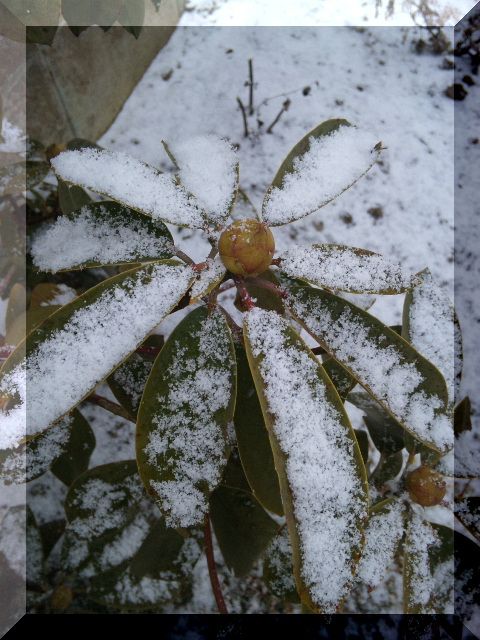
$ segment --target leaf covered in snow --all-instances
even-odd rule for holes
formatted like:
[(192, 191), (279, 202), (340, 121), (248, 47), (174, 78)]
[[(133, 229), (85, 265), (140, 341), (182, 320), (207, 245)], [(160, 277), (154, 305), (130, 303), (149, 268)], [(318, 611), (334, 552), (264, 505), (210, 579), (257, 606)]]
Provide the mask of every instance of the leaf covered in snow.
[(226, 274), (226, 270), (220, 257), (218, 255), (212, 259), (207, 259), (207, 268), (201, 271), (197, 277), (190, 291), (191, 303), (198, 302), (203, 297), (209, 294), (221, 281)]
[[(142, 266), (122, 273), (102, 282), (51, 315), (29, 335), (25, 343), (20, 344), (2, 367), (0, 382), (0, 392), (11, 398), (11, 402), (2, 412), (3, 429), (0, 433), (0, 447), (4, 449), (17, 446), (25, 435), (29, 437), (38, 434), (69, 411), (93, 390), (96, 385), (133, 352), (146, 336), (179, 301), (194, 279), (191, 268), (173, 261), (166, 261)], [(28, 414), (26, 410), (26, 388), (28, 384)]]
[(52, 225), (41, 229), (33, 239), (31, 249), (34, 265), (42, 271), (55, 271), (87, 268), (107, 265), (137, 263), (170, 258), (173, 253), (173, 240), (170, 233), (164, 224), (114, 202), (104, 201), (89, 204), (74, 212), (56, 219)]
[(299, 600), (293, 571), (292, 556), (292, 550), (287, 527), (283, 527), (281, 531), (275, 536), (266, 551), (264, 561), (263, 578), (268, 589), (275, 595), (285, 601), (297, 603)]
[(402, 334), (417, 350), (437, 367), (446, 380), (450, 402), (454, 402), (459, 389), (462, 366), (462, 337), (454, 309), (445, 293), (438, 285), (429, 271), (425, 270), (422, 274), (422, 282), (406, 295), (403, 315)]
[(362, 534), (368, 500), (365, 470), (359, 448), (343, 405), (332, 383), (315, 357), (287, 322), (276, 313), (255, 308), (246, 315), (244, 329), (247, 354), (269, 433), (293, 552), (293, 562), (297, 588), (302, 601), (313, 610), (332, 613), (347, 594), (362, 545)]
[(346, 300), (324, 290), (316, 289), (300, 282), (282, 278), (282, 285), (288, 292), (288, 304), (294, 315), (331, 355), (337, 359), (380, 404), (393, 417), (418, 440), (437, 451), (445, 452), (453, 446), (453, 425), (448, 410), (448, 400), (445, 382), (440, 372), (394, 331), (372, 316)]
[(219, 483), (227, 458), (227, 424), (232, 421), (235, 402), (236, 368), (232, 338), (225, 316), (219, 311), (211, 312), (204, 305), (191, 312), (177, 325), (155, 361), (142, 398), (137, 421), (137, 456), (140, 474), (149, 494), (155, 498), (170, 527), (190, 527), (202, 522), (208, 508), (208, 495)]
[(399, 294), (412, 287), (420, 281), (418, 277), (407, 272), (400, 264), (368, 250), (333, 244), (322, 244), (309, 247), (296, 247), (288, 250), (279, 256), (281, 262), (280, 267), (281, 271), (290, 276), (307, 282), (314, 285), (334, 290), (360, 294)]
[(152, 362), (145, 359), (137, 353), (133, 353), (127, 360), (116, 369), (112, 373), (108, 378), (107, 382), (115, 397), (118, 401), (127, 411), (132, 417), (136, 416), (138, 411), (142, 395), (152, 367)]
[(239, 165), (236, 153), (228, 141), (213, 135), (195, 137), (180, 143), (167, 143), (163, 142), (165, 149), (177, 168), (177, 174), (180, 184), (190, 193), (194, 196), (205, 213), (205, 218), (208, 226), (216, 228), (222, 228), (230, 214), (235, 201), (238, 187), (239, 171)]
[(51, 162), (56, 174), (66, 182), (72, 183), (109, 197), (126, 206), (148, 215), (155, 219), (186, 227), (203, 228), (205, 224), (201, 211), (190, 195), (182, 187), (177, 185), (172, 175), (162, 174), (155, 168), (122, 153), (88, 148), (78, 150), (66, 151), (53, 158)]
[(264, 198), (263, 207), (263, 219), (270, 226), (282, 225), (305, 216), (319, 209), (348, 189), (372, 167), (379, 155), (378, 139), (369, 133), (361, 131), (343, 119), (333, 119), (324, 122), (311, 131), (294, 146), (280, 167)]

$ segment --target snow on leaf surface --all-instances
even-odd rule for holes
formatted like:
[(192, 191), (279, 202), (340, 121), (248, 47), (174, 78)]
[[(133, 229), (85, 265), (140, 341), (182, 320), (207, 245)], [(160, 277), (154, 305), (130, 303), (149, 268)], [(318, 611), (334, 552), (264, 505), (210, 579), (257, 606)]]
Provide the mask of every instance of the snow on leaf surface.
[(322, 207), (346, 190), (369, 170), (377, 160), (379, 152), (375, 149), (379, 138), (350, 125), (346, 120), (329, 120), (320, 125), (304, 137), (291, 151), (277, 173), (265, 197), (263, 204), (263, 218), (266, 223), (273, 226), (285, 224), (305, 216)]
[(406, 538), (404, 544), (404, 613), (433, 613), (427, 608), (432, 597), (435, 587), (435, 582), (432, 574), (429, 555), (429, 549), (438, 542), (437, 534), (429, 522), (425, 521), (420, 514), (413, 512), (408, 524)]
[(444, 452), (453, 446), (453, 427), (451, 418), (448, 414), (448, 402), (445, 382), (439, 371), (397, 334), (371, 315), (345, 300), (325, 291), (283, 278), (282, 285), (289, 292), (288, 303), (294, 314), (311, 333), (365, 388), (390, 414), (417, 438), (430, 447)]
[(197, 200), (206, 213), (208, 224), (215, 226), (223, 226), (229, 215), (235, 199), (238, 186), (238, 160), (235, 151), (227, 141), (214, 135), (198, 136), (180, 143), (164, 145), (178, 168), (177, 174), (181, 183)]
[(170, 175), (162, 174), (156, 169), (122, 153), (88, 148), (78, 150), (66, 151), (53, 158), (51, 162), (56, 174), (62, 179), (107, 196), (123, 204), (148, 215), (157, 220), (163, 220), (181, 226), (203, 228), (204, 222), (200, 210), (185, 190), (176, 184), (174, 178)]
[(190, 295), (192, 303), (197, 301), (201, 298), (206, 295), (221, 281), (225, 274), (226, 270), (218, 254), (215, 258), (207, 260), (207, 268), (200, 272), (191, 289)]
[(232, 339), (225, 317), (219, 310), (211, 313), (203, 306), (194, 310), (176, 327), (154, 363), (140, 406), (137, 424), (137, 456), (140, 473), (148, 492), (156, 499), (169, 527), (188, 527), (201, 523), (208, 508), (208, 494), (219, 484), (226, 459), (226, 425), (232, 421), (235, 398), (236, 372)]
[(408, 293), (405, 299), (403, 330), (404, 336), (418, 351), (428, 359), (439, 369), (446, 380), (450, 401), (453, 402), (458, 389), (461, 375), (462, 349), (461, 335), (455, 316), (453, 307), (442, 289), (438, 286), (430, 272), (427, 270), (422, 273), (422, 282)]
[[(2, 429), (0, 433), (0, 449), (14, 448), (25, 435), (36, 435), (66, 413), (82, 399), (143, 341), (145, 337), (176, 304), (190, 285), (194, 274), (190, 268), (175, 262), (167, 262), (148, 265), (127, 271), (103, 282), (54, 313), (29, 335), (26, 344), (27, 355), (25, 360), (25, 344), (21, 344), (5, 363), (0, 382), (0, 392), (13, 397), (16, 404), (2, 411)], [(26, 409), (26, 388), (28, 384), (28, 415)]]
[(358, 568), (357, 577), (371, 587), (375, 587), (383, 581), (394, 559), (396, 548), (404, 533), (403, 516), (403, 509), (401, 503), (393, 502), (378, 513), (373, 513), (366, 528), (366, 541)]
[(276, 313), (255, 308), (246, 315), (244, 327), (247, 353), (271, 440), (293, 552), (293, 560), (298, 590), (302, 601), (316, 610), (332, 614), (348, 592), (355, 566), (355, 557), (362, 545), (362, 529), (367, 507), (367, 493), (364, 467), (354, 435), (341, 401), (331, 382), (319, 363), (288, 323)]
[(173, 241), (166, 226), (123, 206), (113, 202), (98, 202), (84, 206), (73, 214), (57, 218), (54, 224), (43, 229), (34, 237), (31, 250), (35, 266), (44, 271), (55, 271), (111, 264), (118, 264), (168, 258), (172, 256)]
[(333, 244), (326, 244), (307, 247), (298, 247), (290, 249), (279, 256), (281, 263), (280, 269), (289, 276), (298, 278), (315, 285), (335, 290), (353, 293), (359, 293), (398, 294), (420, 282), (417, 277), (405, 271), (402, 266), (380, 255), (363, 249)]
[(292, 562), (292, 549), (287, 528), (285, 526), (273, 539), (266, 551), (265, 556), (263, 577), (269, 589), (277, 596), (288, 601), (298, 601), (298, 594), (297, 594)]

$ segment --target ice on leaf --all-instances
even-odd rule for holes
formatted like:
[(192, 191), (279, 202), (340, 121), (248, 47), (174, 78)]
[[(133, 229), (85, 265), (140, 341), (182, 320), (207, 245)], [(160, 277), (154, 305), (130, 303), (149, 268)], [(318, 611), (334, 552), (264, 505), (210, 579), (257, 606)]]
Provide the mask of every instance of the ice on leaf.
[(405, 613), (434, 613), (427, 608), (434, 592), (435, 586), (434, 576), (432, 574), (429, 555), (429, 549), (438, 542), (438, 536), (430, 523), (424, 520), (420, 514), (413, 512), (409, 521), (404, 545), (405, 561), (404, 587), (405, 601)]
[(266, 223), (272, 226), (285, 224), (305, 216), (321, 208), (348, 188), (372, 167), (378, 157), (378, 138), (369, 133), (351, 126), (345, 120), (334, 120), (325, 122), (310, 133), (294, 148), (280, 169), (265, 197), (263, 205), (263, 218)]
[(66, 151), (53, 158), (51, 162), (56, 174), (64, 180), (107, 196), (118, 202), (148, 215), (157, 220), (163, 220), (180, 226), (204, 228), (204, 221), (199, 207), (182, 187), (177, 185), (173, 176), (161, 173), (156, 169), (122, 153), (88, 148), (78, 150)]
[(226, 269), (218, 254), (215, 258), (207, 260), (207, 268), (200, 272), (198, 277), (192, 286), (190, 294), (192, 303), (197, 301), (201, 298), (209, 293), (222, 279), (226, 273)]
[(352, 247), (332, 244), (325, 244), (290, 249), (279, 256), (281, 263), (280, 268), (287, 275), (301, 279), (315, 285), (328, 288), (333, 290), (364, 294), (370, 293), (387, 294), (395, 294), (400, 293), (413, 286), (419, 282), (419, 278), (404, 270), (402, 266), (380, 255), (365, 250)]
[(157, 358), (146, 386), (140, 406), (137, 424), (137, 456), (140, 474), (148, 490), (156, 499), (169, 527), (189, 527), (201, 523), (208, 508), (208, 495), (219, 483), (227, 459), (226, 442), (227, 424), (232, 421), (235, 395), (235, 359), (230, 332), (224, 315), (219, 311), (209, 313), (206, 306), (194, 310), (176, 327)]
[(200, 205), (205, 212), (209, 225), (216, 226), (223, 226), (229, 215), (235, 199), (238, 186), (238, 160), (235, 151), (227, 141), (214, 135), (196, 136), (184, 142), (165, 145), (168, 152), (176, 164), (178, 169), (177, 174), (181, 183), (187, 191), (194, 195)]
[[(66, 413), (81, 400), (144, 340), (146, 336), (176, 304), (188, 288), (193, 278), (192, 268), (174, 262), (149, 265), (123, 273), (101, 283), (55, 313), (28, 336), (26, 362), (21, 344), (5, 364), (0, 382), (0, 392), (13, 397), (16, 403), (2, 412), (2, 429), (0, 433), (0, 449), (16, 447), (25, 435), (36, 435)], [(28, 386), (28, 415), (26, 411), (26, 386)]]
[(173, 250), (173, 241), (165, 225), (153, 221), (146, 216), (113, 202), (99, 202), (86, 205), (73, 214), (57, 218), (54, 224), (43, 229), (34, 237), (31, 249), (34, 265), (43, 271), (54, 271), (111, 264), (121, 264), (131, 262), (140, 262), (171, 257)]
[(244, 327), (247, 353), (272, 443), (289, 532), (292, 543), (294, 568), (300, 596), (309, 606), (326, 613), (333, 613), (351, 585), (355, 554), (359, 552), (362, 542), (362, 525), (366, 515), (367, 501), (363, 463), (345, 410), (329, 379), (315, 358), (287, 322), (276, 313), (255, 308), (246, 315)]
[(390, 414), (416, 437), (428, 446), (444, 452), (453, 446), (453, 427), (451, 418), (448, 413), (448, 406), (446, 385), (439, 371), (397, 334), (371, 315), (345, 300), (326, 291), (309, 287), (283, 278), (282, 285), (289, 292), (288, 303), (293, 313), (307, 329), (365, 388)]
[(435, 281), (431, 273), (427, 270), (422, 273), (422, 282), (407, 294), (405, 301), (403, 331), (406, 338), (418, 351), (428, 359), (439, 369), (446, 380), (450, 401), (453, 402), (460, 380), (462, 353), (462, 344), (460, 331), (455, 316), (454, 310), (448, 297)]

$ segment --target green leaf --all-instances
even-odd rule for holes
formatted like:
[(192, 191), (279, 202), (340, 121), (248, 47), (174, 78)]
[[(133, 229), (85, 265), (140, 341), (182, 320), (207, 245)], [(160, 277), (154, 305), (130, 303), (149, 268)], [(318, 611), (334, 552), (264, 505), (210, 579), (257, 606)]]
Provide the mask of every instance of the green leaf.
[(14, 483), (19, 484), (30, 481), (42, 475), (51, 468), (58, 477), (67, 484), (77, 475), (85, 470), (88, 466), (90, 456), (95, 446), (95, 440), (94, 435), (90, 427), (78, 410), (74, 411), (48, 429), (17, 448), (0, 452), (0, 472), (6, 484)]
[(346, 399), (364, 412), (363, 420), (368, 429), (371, 438), (375, 446), (381, 453), (390, 454), (400, 451), (404, 448), (404, 430), (372, 397), (365, 393), (350, 393)]
[(450, 528), (429, 523), (416, 513), (411, 513), (404, 545), (404, 613), (409, 614), (439, 614), (449, 612), (453, 603), (454, 573), (454, 563), (453, 550), (454, 532)]
[(459, 402), (454, 411), (454, 432), (456, 437), (466, 431), (472, 431), (472, 426), (471, 415), (472, 415), (470, 398), (467, 396), (461, 401)]
[(138, 40), (145, 17), (145, 0), (127, 0), (122, 3), (118, 20), (121, 25)]
[(58, 218), (54, 224), (39, 232), (33, 240), (31, 250), (35, 266), (44, 271), (60, 271), (112, 265), (134, 264), (171, 258), (174, 250), (172, 237), (166, 226), (132, 210), (110, 201), (105, 201), (87, 204), (80, 209)]
[(369, 444), (367, 432), (359, 429), (354, 429), (355, 436), (361, 453), (364, 464), (366, 465), (368, 460), (369, 454)]
[(268, 432), (266, 428), (261, 408), (244, 348), (236, 344), (235, 350), (237, 361), (238, 378), (237, 397), (234, 418), (234, 424), (239, 453), (247, 480), (256, 499), (268, 510), (279, 515), (283, 515), (283, 507), (281, 499), (277, 473), (275, 467)]
[(225, 317), (219, 309), (210, 313), (207, 307), (202, 306), (189, 313), (177, 326), (158, 355), (147, 382), (138, 413), (136, 442), (139, 471), (148, 493), (155, 498), (168, 526), (187, 527), (199, 524), (203, 519), (208, 507), (208, 495), (218, 484), (227, 459), (227, 425), (232, 421), (235, 403), (236, 367), (232, 337)]
[[(310, 190), (316, 187), (315, 202), (307, 191), (309, 199), (301, 198), (304, 189), (295, 184), (295, 179), (309, 168), (301, 167), (306, 158), (310, 157), (312, 150), (311, 139), (324, 142), (326, 137), (352, 125), (344, 119), (331, 119), (320, 124), (307, 134), (295, 145), (281, 165), (274, 178), (265, 196), (262, 209), (265, 222), (271, 226), (281, 225), (303, 217), (324, 206), (351, 186), (367, 172), (377, 160), (380, 150), (379, 145), (372, 144), (371, 155), (360, 168), (357, 161), (357, 171), (345, 175), (344, 180), (330, 185), (323, 184), (323, 180), (318, 180), (318, 187), (309, 182), (308, 186)], [(286, 192), (291, 198), (286, 203), (282, 201)], [(347, 156), (350, 149), (344, 148), (344, 152)], [(331, 165), (327, 157), (324, 161)], [(352, 131), (356, 131), (356, 127), (352, 127)]]
[(39, 433), (66, 413), (82, 400), (144, 341), (146, 336), (179, 301), (193, 280), (193, 270), (172, 260), (146, 265), (124, 272), (102, 282), (52, 314), (28, 336), (26, 342), (20, 344), (5, 363), (1, 371), (0, 391), (15, 399), (15, 404), (2, 417), (6, 422), (3, 438), (12, 443), (4, 446), (16, 446), (23, 434), (24, 380), (21, 373), (26, 359), (29, 376), (29, 437)]
[(81, 209), (84, 205), (89, 205), (92, 201), (89, 195), (82, 188), (75, 185), (69, 185), (58, 177), (58, 191), (59, 205), (61, 210), (64, 215), (67, 215), (77, 210)]
[(78, 150), (87, 148), (100, 150), (104, 148), (93, 141), (83, 138), (73, 138), (67, 142), (66, 146), (68, 150)]
[(330, 378), (341, 398), (344, 402), (350, 392), (357, 383), (356, 379), (337, 361), (333, 358), (329, 358), (321, 364)]
[(70, 435), (63, 453), (52, 463), (51, 470), (55, 476), (68, 486), (81, 474), (88, 469), (90, 458), (96, 444), (95, 436), (88, 422), (78, 410), (72, 411), (73, 421), (70, 427)]
[(192, 304), (201, 300), (201, 298), (208, 295), (223, 279), (226, 273), (226, 269), (220, 257), (218, 255), (213, 259), (207, 260), (207, 268), (199, 273), (194, 283), (190, 292), (191, 300)]
[(39, 26), (37, 27), (27, 27), (26, 32), (26, 42), (30, 44), (52, 45), (54, 39), (58, 28), (58, 26)]
[(422, 356), (407, 342), (377, 319), (348, 301), (324, 290), (315, 289), (305, 284), (282, 277), (279, 281), (288, 293), (288, 304), (294, 315), (314, 338), (355, 377), (358, 381), (381, 405), (402, 426), (425, 445), (439, 452), (444, 452), (453, 446), (453, 431), (448, 408), (448, 396), (445, 382), (439, 370)]
[(44, 321), (56, 311), (60, 309), (61, 305), (49, 305), (45, 306), (31, 308), (27, 311), (19, 315), (8, 329), (5, 338), (6, 344), (17, 345)]
[(239, 577), (247, 575), (251, 570), (255, 562), (266, 548), (279, 528), (277, 524), (264, 510), (253, 495), (232, 487), (221, 485), (212, 492), (210, 499), (210, 515), (217, 540), (227, 566)]
[[(276, 313), (255, 308), (246, 315), (244, 325), (246, 351), (270, 439), (293, 552), (293, 563), (297, 588), (303, 604), (316, 611), (333, 612), (346, 595), (351, 584), (352, 574), (361, 549), (363, 524), (367, 514), (368, 495), (365, 469), (357, 442), (343, 405), (331, 381), (316, 358), (288, 323)], [(315, 538), (315, 551), (310, 543)]]
[(285, 601), (299, 604), (300, 600), (296, 588), (295, 580), (293, 570), (292, 551), (287, 528), (283, 527), (276, 535), (271, 542), (265, 554), (263, 569), (263, 578), (267, 587), (271, 593)]
[(427, 268), (421, 274), (422, 280), (413, 290), (408, 292), (405, 298), (403, 312), (402, 337), (409, 341), (415, 349), (431, 361), (439, 370), (446, 380), (450, 402), (453, 403), (458, 393), (461, 378), (462, 362), (462, 339), (459, 324), (453, 306), (443, 290), (435, 281)]
[(137, 414), (143, 392), (152, 368), (152, 362), (145, 359), (136, 353), (134, 353), (107, 378), (107, 382), (116, 399), (127, 411), (132, 416), (136, 416)]
[(379, 489), (380, 489), (388, 482), (394, 479), (400, 472), (403, 466), (403, 456), (402, 451), (397, 451), (397, 452), (381, 456), (380, 461), (370, 477), (369, 482)]
[(404, 271), (402, 265), (371, 251), (348, 246), (333, 244), (315, 244), (309, 247), (294, 247), (279, 255), (281, 271), (290, 277), (299, 279), (314, 285), (337, 291), (343, 291), (355, 294), (396, 294), (404, 292), (420, 282), (419, 276)]
[[(272, 271), (267, 270), (256, 278), (246, 278), (243, 283), (248, 293), (255, 301), (256, 306), (267, 310), (271, 310), (283, 315), (285, 309), (283, 300), (277, 293), (258, 284), (261, 280), (266, 281), (267, 285), (272, 284), (278, 287), (278, 282)], [(240, 311), (247, 311), (238, 293), (234, 304)]]
[(88, 26), (96, 24), (102, 26), (111, 26), (117, 19), (119, 15), (121, 4), (121, 0), (103, 0), (100, 3), (94, 0), (83, 0), (80, 2), (77, 0), (62, 0), (62, 14), (68, 25), (79, 26)]

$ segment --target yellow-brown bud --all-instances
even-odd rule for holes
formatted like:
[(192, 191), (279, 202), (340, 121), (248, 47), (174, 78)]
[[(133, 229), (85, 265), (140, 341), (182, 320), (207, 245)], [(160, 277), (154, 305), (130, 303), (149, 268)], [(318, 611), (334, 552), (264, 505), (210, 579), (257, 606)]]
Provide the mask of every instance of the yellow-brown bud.
[(67, 145), (65, 144), (59, 144), (55, 143), (48, 146), (45, 152), (46, 157), (49, 162), (51, 160), (67, 149)]
[(51, 596), (50, 604), (53, 610), (59, 611), (63, 611), (69, 607), (73, 599), (73, 591), (68, 585), (62, 584), (55, 588)]
[(258, 275), (262, 273), (270, 266), (275, 250), (275, 244), (273, 236), (269, 228), (262, 222), (252, 219), (247, 219), (236, 221), (222, 232), (219, 241), (219, 254), (225, 266), (231, 273), (245, 277)]
[(441, 474), (426, 466), (421, 466), (407, 475), (406, 484), (411, 500), (425, 507), (438, 505), (444, 498), (446, 491), (446, 484)]

